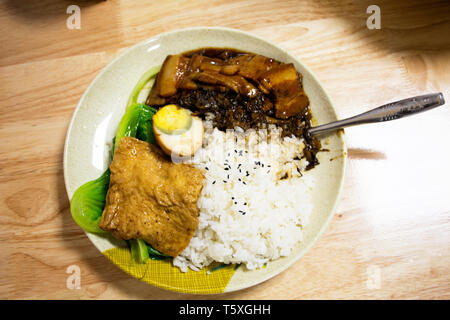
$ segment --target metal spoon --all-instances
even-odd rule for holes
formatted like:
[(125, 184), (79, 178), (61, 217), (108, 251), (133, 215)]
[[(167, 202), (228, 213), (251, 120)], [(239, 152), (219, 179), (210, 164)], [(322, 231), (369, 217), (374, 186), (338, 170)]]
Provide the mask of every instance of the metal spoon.
[(309, 133), (315, 135), (327, 131), (360, 124), (379, 122), (394, 120), (410, 115), (421, 112), (426, 111), (445, 104), (445, 101), (442, 93), (433, 93), (414, 97), (390, 103), (379, 107), (358, 115), (345, 119), (314, 127), (309, 130)]

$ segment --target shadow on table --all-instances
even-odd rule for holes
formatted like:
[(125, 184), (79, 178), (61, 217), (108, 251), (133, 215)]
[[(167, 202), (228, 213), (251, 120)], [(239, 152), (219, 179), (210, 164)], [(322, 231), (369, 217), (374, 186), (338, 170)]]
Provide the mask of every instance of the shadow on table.
[[(450, 2), (447, 0), (399, 0), (395, 1), (385, 0), (376, 1), (370, 0), (360, 0), (350, 4), (346, 3), (341, 6), (337, 6), (333, 3), (333, 10), (327, 11), (327, 17), (341, 19), (356, 29), (361, 29), (367, 38), (369, 46), (381, 46), (385, 49), (395, 52), (408, 50), (426, 52), (437, 50), (450, 49), (450, 37), (448, 36), (450, 29)], [(380, 8), (381, 28), (369, 30), (366, 24), (367, 20), (375, 12), (366, 10), (372, 5), (376, 5)], [(330, 6), (329, 0), (317, 0), (316, 5), (325, 9)]]
[[(57, 0), (41, 0), (37, 1), (29, 0), (4, 0), (0, 5), (3, 15), (0, 20), (8, 23), (9, 30), (0, 35), (0, 41), (7, 42), (8, 46), (4, 47), (0, 60), (0, 65), (10, 65), (54, 58), (61, 58), (73, 55), (81, 55), (97, 51), (113, 51), (122, 45), (122, 35), (120, 29), (120, 7), (117, 1), (87, 0), (83, 1)], [(71, 10), (67, 13), (67, 8), (74, 3), (80, 7), (80, 15), (75, 15), (75, 11)], [(15, 41), (10, 41), (12, 36)], [(28, 50), (23, 50), (25, 45)]]

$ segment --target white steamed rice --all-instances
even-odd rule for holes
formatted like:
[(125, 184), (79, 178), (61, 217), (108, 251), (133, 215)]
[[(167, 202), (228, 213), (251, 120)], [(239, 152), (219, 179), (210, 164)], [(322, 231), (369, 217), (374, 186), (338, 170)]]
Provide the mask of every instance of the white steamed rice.
[(302, 158), (304, 145), (301, 139), (292, 137), (281, 138), (281, 129), (271, 125), (266, 129), (244, 131), (238, 128), (224, 132), (212, 127), (211, 121), (205, 121), (205, 132), (203, 146), (192, 159), (185, 161), (203, 170), (205, 174), (204, 186), (198, 204), (200, 214), (198, 227), (188, 246), (172, 263), (186, 273), (188, 267), (194, 270), (198, 270), (214, 262), (243, 264), (249, 269), (259, 268), (269, 261), (290, 254), (294, 246), (302, 240), (302, 230), (308, 222), (312, 208), (311, 199), (312, 177), (303, 171), (308, 162)]

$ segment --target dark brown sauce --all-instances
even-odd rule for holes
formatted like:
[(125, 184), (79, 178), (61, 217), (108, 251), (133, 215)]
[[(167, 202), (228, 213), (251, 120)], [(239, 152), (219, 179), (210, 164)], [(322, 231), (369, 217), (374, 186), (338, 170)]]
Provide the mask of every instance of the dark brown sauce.
[[(304, 139), (305, 146), (304, 154), (309, 163), (306, 170), (312, 168), (319, 163), (316, 155), (321, 149), (320, 141), (308, 133), (312, 117), (309, 105), (309, 99), (303, 90), (302, 75), (296, 71), (293, 65), (282, 63), (271, 58), (229, 48), (203, 48), (168, 57), (164, 63), (155, 85), (148, 97), (147, 104), (158, 107), (167, 104), (175, 104), (192, 111), (197, 115), (204, 118), (208, 113), (214, 113), (213, 125), (220, 130), (232, 129), (237, 126), (245, 130), (252, 128), (257, 129), (273, 123), (283, 129), (282, 136), (288, 136), (292, 135)], [(176, 93), (163, 95), (158, 93), (172, 91)], [(167, 88), (160, 88), (167, 83)]]

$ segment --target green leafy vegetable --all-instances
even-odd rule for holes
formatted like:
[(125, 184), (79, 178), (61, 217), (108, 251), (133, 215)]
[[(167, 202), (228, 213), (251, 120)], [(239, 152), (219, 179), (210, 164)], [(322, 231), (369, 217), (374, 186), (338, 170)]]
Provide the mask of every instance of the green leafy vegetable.
[(144, 240), (140, 239), (132, 239), (128, 241), (131, 247), (131, 256), (136, 262), (141, 263), (146, 263), (149, 258), (149, 250), (148, 252), (147, 246)]
[[(141, 91), (160, 70), (160, 66), (148, 70), (139, 80), (132, 91), (128, 101), (126, 111), (120, 122), (115, 136), (113, 140), (113, 148), (111, 156), (111, 160), (121, 138), (129, 136), (154, 144), (155, 140), (153, 133), (152, 120), (152, 116), (156, 113), (156, 109), (146, 105), (137, 103), (138, 98)], [(103, 234), (107, 232), (99, 228), (98, 224), (105, 206), (110, 177), (110, 170), (108, 169), (97, 179), (86, 183), (77, 189), (72, 198), (70, 206), (72, 217), (77, 224), (86, 231), (92, 233)], [(170, 258), (154, 249), (142, 239), (134, 239), (127, 241), (130, 245), (132, 258), (139, 263), (145, 263), (149, 258), (160, 260)]]
[[(101, 217), (105, 204), (105, 200), (109, 184), (110, 171), (107, 169), (100, 178), (86, 183), (77, 189), (72, 198), (71, 203), (71, 210), (72, 216), (76, 223), (86, 231), (94, 233), (106, 233), (98, 227), (98, 223)], [(155, 142), (152, 129), (152, 117), (156, 110), (143, 104), (137, 104), (129, 107), (126, 112), (121, 121), (114, 141), (114, 152), (120, 139), (125, 136), (131, 136), (151, 143)]]
[(209, 269), (208, 274), (212, 273), (213, 272), (230, 266), (230, 264), (221, 264), (217, 265)]
[(156, 113), (156, 109), (155, 109), (144, 104), (135, 104), (128, 107), (126, 111), (119, 124), (115, 138), (113, 151), (115, 151), (121, 139), (126, 136), (136, 137), (137, 139), (149, 142), (150, 143), (155, 143), (155, 139), (153, 134), (152, 125), (152, 116)]
[(163, 260), (171, 258), (173, 258), (165, 254), (161, 253), (150, 246), (149, 244), (145, 243), (147, 246), (148, 252), (151, 259), (156, 260)]
[(146, 105), (141, 105), (140, 117), (139, 124), (137, 128), (136, 137), (137, 138), (152, 144), (156, 144), (156, 140), (153, 133), (153, 123), (152, 118), (154, 114), (155, 114), (157, 110)]
[(131, 257), (138, 263), (146, 263), (148, 259), (157, 260), (163, 260), (173, 258), (156, 250), (143, 240), (141, 239), (132, 239), (128, 241), (131, 251)]
[(102, 214), (105, 204), (107, 191), (109, 186), (110, 174), (109, 168), (97, 179), (86, 183), (76, 190), (72, 198), (70, 205), (71, 213), (74, 220), (77, 224), (87, 232), (96, 233), (107, 233), (99, 228), (98, 224)]

